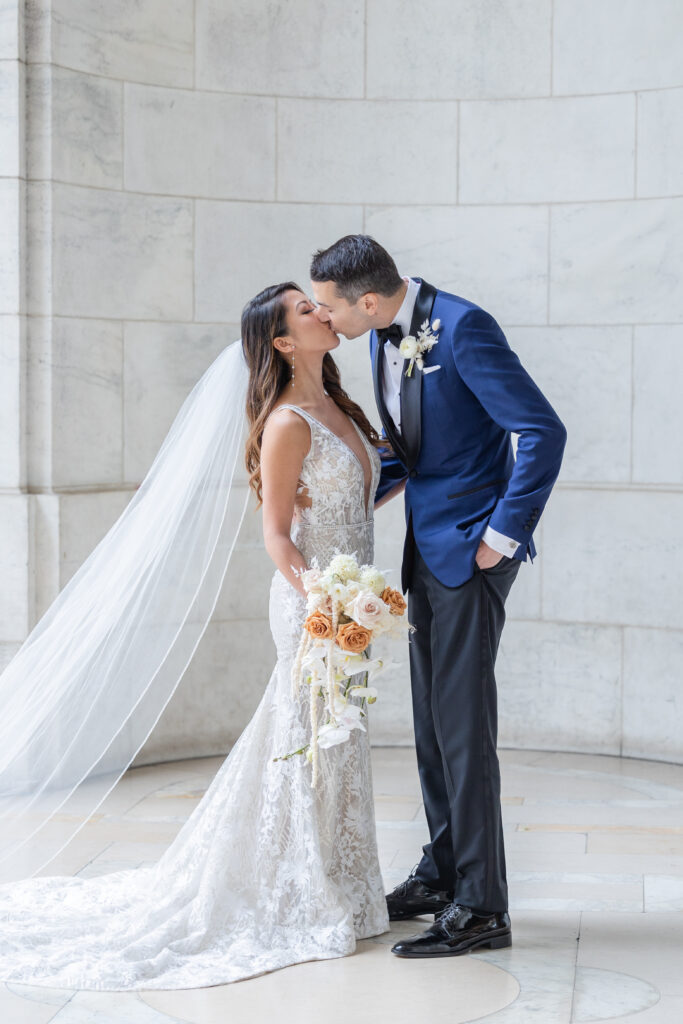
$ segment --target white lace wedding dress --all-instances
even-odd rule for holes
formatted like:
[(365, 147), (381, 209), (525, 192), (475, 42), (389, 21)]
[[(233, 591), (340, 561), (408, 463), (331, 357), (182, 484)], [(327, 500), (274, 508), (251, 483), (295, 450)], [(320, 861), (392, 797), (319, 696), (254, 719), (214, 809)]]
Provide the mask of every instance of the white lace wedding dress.
[[(296, 703), (291, 694), (290, 670), (305, 615), (305, 601), (276, 570), (270, 589), (270, 623), (278, 654), (277, 663), (258, 708), (201, 801), (157, 864), (91, 878), (37, 877), (0, 887), (0, 976), (3, 980), (58, 987), (105, 990), (194, 988), (236, 981), (299, 962), (352, 954), (357, 940), (387, 931), (388, 918), (377, 854), (368, 734), (355, 729), (347, 743), (320, 751), (318, 790), (311, 789), (311, 768), (300, 756), (284, 761), (272, 760), (305, 744), (309, 734), (306, 694)], [(312, 446), (303, 464), (302, 481), (311, 506), (297, 511), (291, 536), (309, 564), (315, 555), (323, 567), (337, 551), (356, 554), (363, 563), (373, 561), (373, 511), (366, 509), (366, 479), (360, 459), (338, 436), (301, 409), (289, 405), (309, 422)], [(372, 469), (368, 505), (372, 504), (379, 477), (379, 456), (358, 429)]]

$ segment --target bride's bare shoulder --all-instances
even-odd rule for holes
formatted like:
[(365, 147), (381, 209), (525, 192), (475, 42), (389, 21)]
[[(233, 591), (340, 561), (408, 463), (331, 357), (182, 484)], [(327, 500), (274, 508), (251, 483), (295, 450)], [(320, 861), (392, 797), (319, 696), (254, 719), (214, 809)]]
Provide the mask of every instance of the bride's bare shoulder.
[(282, 403), (275, 406), (265, 422), (262, 441), (262, 448), (266, 448), (275, 454), (285, 451), (292, 455), (294, 450), (304, 455), (310, 450), (311, 440), (310, 428), (307, 420), (292, 409)]

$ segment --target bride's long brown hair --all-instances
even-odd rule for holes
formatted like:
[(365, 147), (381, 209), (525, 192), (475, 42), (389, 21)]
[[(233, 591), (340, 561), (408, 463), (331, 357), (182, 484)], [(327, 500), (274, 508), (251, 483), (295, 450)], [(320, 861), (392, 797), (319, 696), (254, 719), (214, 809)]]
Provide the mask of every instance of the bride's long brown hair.
[[(284, 355), (272, 345), (275, 338), (289, 333), (286, 321), (286, 306), (282, 298), (287, 291), (303, 291), (295, 282), (285, 282), (265, 289), (248, 302), (243, 311), (241, 321), (241, 334), (243, 350), (250, 373), (247, 392), (246, 409), (249, 425), (249, 432), (246, 444), (245, 461), (250, 484), (258, 499), (259, 507), (262, 502), (262, 484), (260, 467), (262, 439), (265, 424), (278, 399), (290, 381), (291, 368)], [(378, 447), (386, 446), (359, 406), (353, 402), (341, 386), (339, 369), (329, 352), (324, 355), (322, 367), (324, 388), (342, 411), (352, 418), (373, 446)]]

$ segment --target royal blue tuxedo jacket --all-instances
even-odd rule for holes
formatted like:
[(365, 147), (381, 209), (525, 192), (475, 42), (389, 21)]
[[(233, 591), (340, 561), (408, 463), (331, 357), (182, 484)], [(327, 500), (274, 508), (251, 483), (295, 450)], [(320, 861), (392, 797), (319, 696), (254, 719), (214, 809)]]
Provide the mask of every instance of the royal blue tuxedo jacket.
[[(411, 377), (401, 376), (401, 434), (387, 412), (382, 392), (383, 347), (372, 330), (370, 340), (374, 386), (384, 436), (392, 443), (393, 452), (382, 452), (382, 471), (377, 500), (407, 476), (405, 500), (406, 522), (431, 573), (446, 586), (459, 586), (474, 574), (476, 550), (487, 525), (521, 544), (513, 556), (523, 561), (537, 554), (532, 536), (559, 473), (567, 433), (559, 417), (519, 361), (493, 317), (473, 303), (421, 281), (410, 331), (414, 336), (425, 319), (441, 321), (437, 343), (424, 358), (425, 370), (434, 365), (441, 368), (424, 374), (415, 365)], [(516, 460), (513, 454), (510, 432), (519, 434)]]

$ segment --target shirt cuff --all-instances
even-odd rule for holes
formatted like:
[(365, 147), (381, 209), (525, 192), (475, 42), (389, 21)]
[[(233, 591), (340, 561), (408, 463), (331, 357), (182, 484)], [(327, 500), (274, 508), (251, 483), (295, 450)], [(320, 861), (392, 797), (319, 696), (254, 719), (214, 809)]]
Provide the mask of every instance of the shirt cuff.
[(519, 546), (518, 542), (500, 533), (488, 525), (481, 539), (490, 547), (503, 555), (513, 557)]

